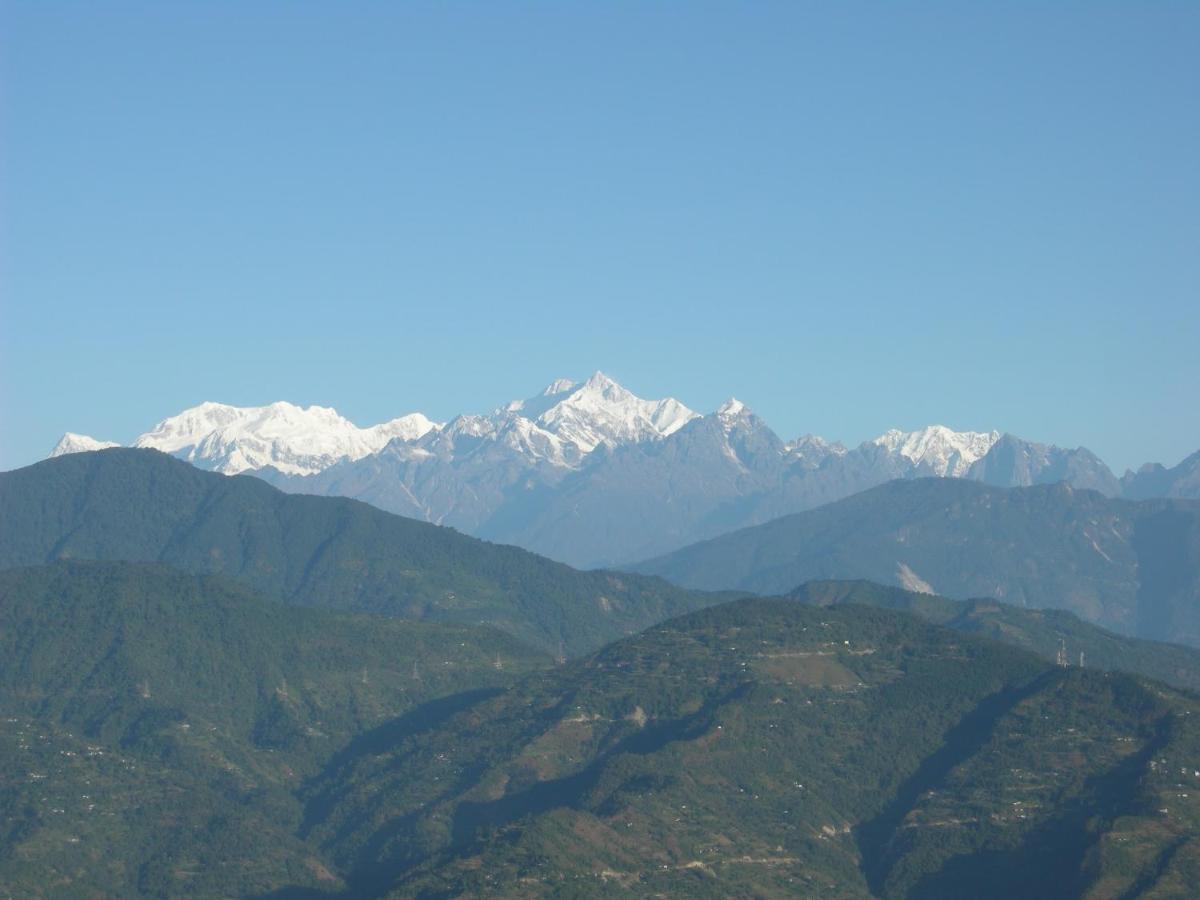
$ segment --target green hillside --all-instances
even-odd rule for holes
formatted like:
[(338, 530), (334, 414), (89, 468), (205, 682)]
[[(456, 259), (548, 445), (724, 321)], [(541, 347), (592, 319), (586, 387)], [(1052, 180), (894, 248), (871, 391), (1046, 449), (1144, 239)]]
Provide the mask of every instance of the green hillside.
[(342, 882), (294, 835), (303, 814), (294, 792), (329, 761), (420, 705), (439, 697), (495, 688), (550, 661), (499, 631), (288, 607), (260, 600), (242, 586), (149, 564), (64, 562), (51, 566), (0, 572), (0, 896), (241, 895), (292, 884), (338, 887)]
[[(1105, 651), (1149, 665), (1137, 651), (1155, 649), (1065, 617), (968, 604), (862, 584), (809, 584), (792, 598), (740, 600), (683, 616), (560, 667), (496, 630), (285, 606), (221, 578), (183, 573), (155, 563), (72, 562), (0, 572), (0, 896), (593, 896), (604, 895), (914, 897), (1051, 895), (1131, 896), (1150, 888), (1175, 896), (1200, 874), (1200, 725), (1196, 696), (1122, 674), (1050, 665), (1043, 657), (953, 628), (994, 632), (1042, 652), (1060, 629), (1088, 646), (1103, 666)], [(1189, 665), (1193, 651), (1179, 650), (1166, 664)]]
[(990, 897), (1182, 895), (1200, 876), (1200, 706), (1196, 697), (1120, 674), (1051, 666), (1034, 655), (930, 624), (906, 613), (854, 605), (819, 608), (784, 600), (747, 599), (679, 618), (559, 669), (532, 675), (502, 695), (471, 705), (431, 730), (398, 732), (391, 744), (348, 759), (308, 785), (305, 836), (345, 875), (355, 896), (656, 896)]
[(944, 626), (1029, 650), (1048, 660), (1055, 660), (1062, 648), (1069, 663), (1078, 665), (1081, 653), (1086, 667), (1137, 674), (1185, 689), (1200, 691), (1200, 650), (1180, 645), (1121, 636), (1089, 623), (1064, 610), (1025, 609), (987, 599), (959, 601), (864, 581), (824, 581), (807, 583), (789, 594), (790, 598), (820, 606), (858, 604), (905, 611)]
[(1106, 628), (1143, 638), (1200, 645), (1200, 502), (1178, 500), (1122, 501), (1061, 484), (1004, 490), (958, 479), (931, 478), (889, 483), (825, 506), (729, 534), (632, 567), (637, 572), (660, 575), (687, 587), (781, 594), (809, 580), (862, 579), (959, 598), (991, 597), (1020, 607), (1065, 609)]
[(721, 599), (678, 588), (654, 578), (602, 572), (580, 572), (513, 547), (490, 544), (444, 528), (382, 512), (366, 504), (346, 499), (284, 494), (254, 477), (216, 475), (152, 450), (113, 449), (64, 456), (0, 475), (0, 568), (39, 564), (63, 558), (157, 561), (195, 572), (227, 575), (270, 597), (296, 604), (457, 623), (489, 623), (550, 652), (582, 653), (664, 619)]

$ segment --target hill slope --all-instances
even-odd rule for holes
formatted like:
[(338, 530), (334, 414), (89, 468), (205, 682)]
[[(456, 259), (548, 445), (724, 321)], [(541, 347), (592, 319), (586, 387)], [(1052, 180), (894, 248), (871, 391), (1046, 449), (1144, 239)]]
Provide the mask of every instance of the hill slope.
[(1067, 609), (1106, 628), (1145, 638), (1200, 644), (1200, 504), (1190, 501), (1120, 501), (1058, 485), (1003, 490), (952, 478), (896, 481), (826, 506), (732, 533), (632, 567), (637, 572), (661, 575), (688, 587), (782, 593), (809, 580), (859, 578), (962, 598), (991, 597), (1020, 606)]
[(242, 895), (290, 884), (337, 887), (341, 882), (294, 833), (302, 815), (295, 789), (353, 741), (436, 697), (500, 685), (549, 661), (494, 629), (443, 625), (282, 606), (259, 599), (242, 586), (153, 564), (75, 562), (0, 572), (0, 890), (4, 896)]
[(535, 675), (421, 733), (398, 731), (390, 744), (346, 760), (309, 785), (305, 834), (345, 873), (354, 895), (635, 896), (1032, 896), (1184, 891), (1200, 873), (1200, 701), (1123, 675), (1051, 666), (1027, 653), (922, 622), (907, 614), (859, 606), (817, 608), (784, 600), (748, 599), (687, 615), (561, 668)]
[(437, 526), (392, 515), (353, 500), (285, 494), (250, 476), (230, 477), (203, 471), (154, 450), (111, 449), (66, 456), (0, 475), (0, 568), (36, 564), (66, 558), (160, 561), (191, 571), (226, 575), (284, 602), (449, 622), (490, 623), (544, 649), (583, 652), (664, 619), (720, 599), (677, 588), (658, 579), (601, 572), (580, 572), (515, 548), (486, 543)]
[(822, 581), (806, 583), (786, 596), (816, 606), (855, 604), (903, 611), (939, 625), (1030, 651), (1048, 661), (1056, 661), (1061, 648), (1071, 666), (1083, 661), (1088, 668), (1136, 674), (1188, 690), (1200, 691), (1200, 650), (1180, 645), (1122, 636), (1085, 621), (1065, 610), (1027, 609), (986, 599), (961, 601), (863, 581)]

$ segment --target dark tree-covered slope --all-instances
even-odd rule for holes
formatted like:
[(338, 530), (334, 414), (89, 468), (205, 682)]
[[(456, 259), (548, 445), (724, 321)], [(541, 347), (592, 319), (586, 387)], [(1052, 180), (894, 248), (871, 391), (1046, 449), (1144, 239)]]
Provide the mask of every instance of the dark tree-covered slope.
[(678, 588), (655, 578), (603, 572), (580, 572), (513, 547), (487, 543), (440, 527), (390, 514), (353, 500), (285, 494), (254, 477), (215, 475), (153, 450), (113, 449), (60, 457), (0, 475), (0, 567), (32, 565), (63, 558), (159, 561), (192, 571), (225, 575), (289, 603), (450, 622), (492, 624), (544, 649), (583, 652), (666, 618), (721, 599)]
[(343, 882), (295, 835), (303, 814), (294, 792), (316, 771), (397, 717), (439, 697), (498, 687), (550, 661), (496, 629), (407, 621), (264, 602), (242, 586), (153, 564), (64, 561), (50, 566), (0, 572), (0, 896), (241, 896), (286, 885), (338, 888)]
[(1192, 695), (1117, 673), (1054, 666), (1038, 655), (923, 620), (989, 631), (1042, 652), (1061, 626), (1103, 660), (1106, 652), (1141, 663), (1145, 643), (1122, 638), (1105, 651), (1102, 632), (1064, 616), (1043, 626), (1032, 611), (997, 615), (983, 607), (866, 585), (810, 585), (789, 599), (747, 599), (683, 616), (561, 667), (495, 630), (294, 607), (260, 599), (243, 586), (154, 564), (70, 561), (0, 573), (0, 896), (590, 896), (613, 895), (908, 897), (1045, 895), (1179, 893), (1199, 875), (1200, 705)]
[(1184, 893), (1200, 874), (1200, 704), (1194, 696), (1120, 674), (1053, 665), (1030, 653), (927, 623), (907, 613), (855, 605), (821, 608), (786, 600), (745, 599), (678, 618), (561, 668), (530, 676), (500, 696), (480, 701), (427, 730), (397, 731), (391, 742), (345, 760), (309, 785), (305, 837), (333, 862), (356, 896), (688, 896), (961, 897), (1134, 896), (1153, 888), (1166, 896)]
[(687, 587), (783, 593), (808, 580), (859, 578), (933, 592), (955, 598), (990, 597), (1022, 607), (1067, 609), (1092, 623), (1144, 638), (1200, 645), (1200, 502), (1179, 500), (1123, 501), (1061, 485), (1000, 489), (956, 479), (920, 479), (892, 482), (826, 506), (726, 535), (632, 567), (635, 571), (660, 575)]

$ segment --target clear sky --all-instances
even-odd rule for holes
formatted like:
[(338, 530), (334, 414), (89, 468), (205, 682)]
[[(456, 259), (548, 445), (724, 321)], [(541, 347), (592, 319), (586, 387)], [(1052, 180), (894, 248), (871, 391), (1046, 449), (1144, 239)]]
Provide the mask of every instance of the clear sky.
[(0, 469), (40, 459), (66, 429), (126, 442), (164, 416), (206, 399), (249, 405), (280, 399), (334, 406), (362, 425), (418, 409), (438, 419), (529, 395), (554, 378), (604, 370), (643, 396), (673, 395), (703, 412), (736, 394), (788, 439), (806, 431), (854, 443), (892, 427), (991, 428), (1096, 451), (1117, 470), (1152, 459), (1172, 464), (1200, 446), (1200, 3), (1170, 3), (271, 3), (1, 3), (0, 8)]

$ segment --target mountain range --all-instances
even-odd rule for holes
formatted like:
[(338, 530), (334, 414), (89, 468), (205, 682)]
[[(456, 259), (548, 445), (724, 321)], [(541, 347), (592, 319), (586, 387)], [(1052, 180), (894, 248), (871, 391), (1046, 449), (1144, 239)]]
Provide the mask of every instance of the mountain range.
[(929, 478), (893, 481), (836, 502), (717, 537), (630, 567), (633, 572), (659, 575), (690, 588), (782, 593), (813, 579), (859, 578), (957, 598), (988, 597), (1019, 606), (1069, 609), (1090, 622), (1127, 634), (1200, 646), (1200, 502), (1193, 500), (1118, 500), (1060, 483), (1005, 490), (964, 480)]
[[(691, 591), (645, 575), (584, 571), (341, 498), (286, 495), (257, 478), (209, 473), (156, 450), (113, 448), (67, 455), (0, 475), (0, 894), (31, 897), (136, 896), (382, 897), (619, 895), (897, 897), (1184, 894), (1200, 870), (1200, 707), (1200, 651), (1112, 634), (1067, 612), (948, 598), (860, 581), (811, 581), (773, 599)], [(1024, 576), (1048, 579), (1054, 554), (1062, 560), (1050, 593), (1088, 591), (1098, 574), (1080, 548), (1120, 554), (1125, 529), (1160, 528), (1146, 537), (1166, 548), (1189, 548), (1188, 501), (1118, 501), (1060, 485), (1001, 490), (949, 477), (895, 482), (835, 504), (865, 503), (852, 531), (887, 510), (914, 523), (908, 536), (925, 551), (911, 566), (935, 582), (926, 530), (935, 522), (969, 570), (996, 556), (1020, 534), (1011, 502), (1034, 510), (1016, 554), (1047, 544)], [(1175, 575), (1148, 558), (1137, 567), (1160, 574), (1146, 589), (1171, 601)], [(972, 524), (996, 506), (996, 542), (981, 544)]]
[[(561, 378), (530, 399), (510, 402), (485, 415), (461, 415), (441, 424), (415, 412), (369, 428), (357, 427), (331, 409), (279, 403), (248, 409), (207, 402), (160, 422), (133, 442), (136, 447), (159, 449), (223, 474), (252, 473), (290, 492), (353, 497), (392, 512), (456, 528), (484, 539), (513, 544), (583, 568), (642, 560), (729, 531), (831, 502), (893, 479), (929, 476), (963, 478), (1005, 488), (1062, 482), (1114, 496), (1200, 497), (1200, 453), (1171, 469), (1150, 465), (1119, 480), (1090, 450), (1041, 444), (998, 432), (959, 432), (937, 425), (910, 432), (891, 430), (852, 449), (810, 434), (785, 442), (745, 405), (732, 399), (708, 415), (699, 415), (675, 399), (644, 400), (599, 371), (581, 384)], [(70, 433), (54, 448), (53, 456), (110, 445)]]

